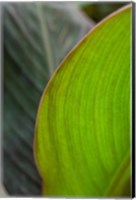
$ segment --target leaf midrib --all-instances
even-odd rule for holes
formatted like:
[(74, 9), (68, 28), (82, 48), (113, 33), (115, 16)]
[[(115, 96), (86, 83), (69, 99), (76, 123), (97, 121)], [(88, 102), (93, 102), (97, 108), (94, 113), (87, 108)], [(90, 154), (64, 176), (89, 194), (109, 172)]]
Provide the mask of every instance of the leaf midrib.
[[(40, 3), (37, 7), (38, 15), (41, 28), (41, 33), (43, 41), (43, 45), (45, 50), (45, 57), (47, 60), (48, 64), (49, 74), (51, 76), (54, 70), (54, 64), (53, 60), (54, 60), (52, 52), (52, 49), (50, 41), (49, 33), (46, 25), (47, 25), (46, 20), (43, 20), (44, 16), (43, 18), (43, 13), (42, 6)], [(46, 55), (47, 53), (47, 57)]]
[[(124, 157), (124, 158), (115, 172), (109, 184), (109, 187), (105, 190), (104, 195), (105, 196), (114, 196), (117, 194), (114, 194), (114, 190), (115, 192), (117, 187), (118, 187), (122, 179), (121, 177), (125, 176), (125, 175), (124, 171), (125, 173), (128, 169), (130, 165), (130, 150), (129, 148)], [(115, 189), (113, 189), (114, 187)]]

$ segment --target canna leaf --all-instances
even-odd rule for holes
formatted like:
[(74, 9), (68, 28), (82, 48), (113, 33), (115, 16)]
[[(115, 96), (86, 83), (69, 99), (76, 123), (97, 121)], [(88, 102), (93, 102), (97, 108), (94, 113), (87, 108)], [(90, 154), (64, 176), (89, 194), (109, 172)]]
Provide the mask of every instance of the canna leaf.
[(131, 195), (130, 188), (131, 165), (130, 164), (130, 71), (130, 50), (131, 44), (130, 40), (131, 32), (131, 5), (130, 5), (111, 15), (94, 28), (66, 58), (54, 74), (48, 84), (43, 94), (39, 108), (36, 124), (35, 134), (35, 156), (39, 171), (43, 179), (43, 195), (51, 196), (80, 197), (126, 197)]
[(4, 48), (4, 133), (3, 137), (4, 143), (4, 165), (3, 169), (4, 177), (4, 184), (8, 192), (9, 193), (15, 195), (36, 195), (41, 194), (41, 179), (36, 169), (33, 154), (33, 134), (37, 108), (41, 94), (52, 73), (63, 58), (71, 49), (90, 29), (94, 25), (93, 21), (89, 20), (75, 7), (71, 8), (71, 4), (65, 3), (48, 3), (50, 2), (42, 3), (39, 2), (35, 3), (5, 3), (3, 8)]

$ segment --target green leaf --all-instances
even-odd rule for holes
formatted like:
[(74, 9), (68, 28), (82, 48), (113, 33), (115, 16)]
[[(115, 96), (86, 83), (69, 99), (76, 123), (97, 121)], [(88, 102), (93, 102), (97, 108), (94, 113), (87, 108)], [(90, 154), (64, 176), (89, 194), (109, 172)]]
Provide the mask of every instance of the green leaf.
[(15, 195), (32, 195), (41, 193), (41, 179), (36, 169), (33, 154), (33, 137), (34, 127), (37, 109), (41, 94), (52, 73), (63, 58), (71, 49), (90, 29), (95, 24), (90, 19), (90, 21), (76, 8), (71, 8), (70, 4), (60, 3), (42, 3), (39, 2), (35, 3), (12, 3), (4, 4), (3, 10), (4, 46), (4, 134), (3, 138), (4, 142), (4, 183), (8, 192)]
[(130, 28), (131, 22), (131, 5), (121, 10), (110, 16), (94, 28), (72, 52), (67, 57), (61, 65), (56, 71), (49, 82), (43, 94), (38, 113), (36, 125), (35, 146), (35, 155), (38, 167), (43, 180), (43, 194), (48, 196), (87, 197), (117, 197), (130, 196), (130, 128), (130, 50), (131, 46), (130, 41), (131, 32)]

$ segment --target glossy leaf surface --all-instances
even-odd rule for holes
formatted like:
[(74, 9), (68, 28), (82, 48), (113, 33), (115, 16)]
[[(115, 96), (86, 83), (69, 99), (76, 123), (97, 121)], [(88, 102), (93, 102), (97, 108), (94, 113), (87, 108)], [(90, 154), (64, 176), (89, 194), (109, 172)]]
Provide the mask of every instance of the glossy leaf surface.
[(92, 30), (83, 40), (68, 56), (54, 74), (44, 92), (39, 109), (37, 119), (35, 141), (35, 154), (39, 170), (43, 178), (43, 194), (49, 196), (88, 197), (117, 197), (130, 196), (130, 103), (130, 50), (131, 44), (130, 40), (131, 32), (131, 8), (129, 6), (110, 16)]
[(60, 62), (71, 49), (90, 29), (94, 24), (92, 21), (87, 19), (78, 9), (68, 4), (63, 3), (59, 4), (54, 2), (52, 3), (5, 3), (3, 7), (4, 49), (4, 133), (3, 137), (4, 143), (4, 168), (3, 166), (4, 174), (4, 183), (7, 190), (10, 194), (19, 195), (26, 195), (41, 194), (41, 180), (35, 166), (33, 155), (33, 136), (36, 114), (39, 101), (44, 88), (50, 77), (50, 76)]

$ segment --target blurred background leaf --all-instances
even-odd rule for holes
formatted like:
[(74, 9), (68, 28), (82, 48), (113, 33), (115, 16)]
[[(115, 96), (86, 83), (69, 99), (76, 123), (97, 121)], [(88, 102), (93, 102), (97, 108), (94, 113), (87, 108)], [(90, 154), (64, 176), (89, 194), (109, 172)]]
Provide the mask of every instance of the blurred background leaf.
[(4, 5), (3, 10), (4, 44), (4, 138), (4, 185), (9, 193), (15, 195), (37, 195), (41, 193), (41, 180), (35, 166), (33, 155), (33, 136), (36, 114), (40, 98), (43, 90), (51, 75), (60, 62), (76, 43), (91, 29), (94, 24), (94, 22), (86, 17), (76, 6), (71, 7), (68, 3), (9, 3)]

